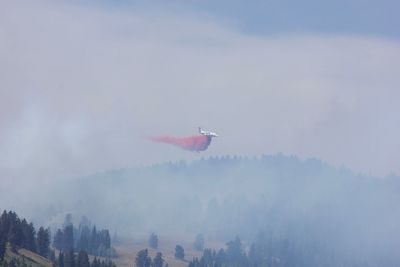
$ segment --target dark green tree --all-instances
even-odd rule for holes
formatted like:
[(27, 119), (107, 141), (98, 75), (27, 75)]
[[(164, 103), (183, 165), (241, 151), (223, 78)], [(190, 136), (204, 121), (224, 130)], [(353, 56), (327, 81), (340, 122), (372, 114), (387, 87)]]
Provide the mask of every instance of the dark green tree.
[(237, 236), (236, 239), (227, 243), (227, 250), (226, 252), (227, 262), (234, 266), (246, 266), (246, 264), (247, 258), (242, 245), (241, 240)]
[(49, 229), (45, 229), (42, 227), (40, 227), (38, 231), (37, 238), (37, 250), (38, 254), (44, 257), (48, 257), (49, 248), (50, 242), (50, 233)]
[(206, 249), (203, 251), (203, 255), (202, 260), (203, 260), (205, 265), (208, 266), (208, 265), (212, 266), (215, 258), (215, 251), (213, 251), (210, 249)]
[(198, 258), (194, 258), (191, 262), (190, 260), (188, 267), (199, 267), (200, 265)]
[(6, 241), (4, 236), (2, 235), (0, 235), (0, 263), (4, 262), (3, 261), (6, 250)]
[(183, 260), (181, 259), (184, 259), (185, 255), (184, 252), (184, 248), (180, 245), (176, 245), (175, 250), (175, 258)]
[(153, 261), (153, 267), (163, 267), (163, 263), (164, 261), (162, 257), (162, 253), (160, 252), (158, 252), (154, 258)]
[(63, 228), (67, 228), (66, 227), (71, 225), (73, 224), (72, 221), (72, 216), (69, 212), (68, 214), (66, 214), (63, 225)]
[(73, 267), (77, 266), (75, 264), (75, 257), (74, 252), (71, 248), (71, 250), (68, 251), (70, 252), (65, 253), (64, 258), (64, 267)]
[(58, 257), (58, 267), (64, 267), (64, 253), (61, 251), (60, 250)]
[(73, 229), (73, 225), (71, 224), (67, 224), (69, 225), (65, 226), (63, 233), (63, 239), (62, 237), (63, 243), (62, 247), (65, 251), (69, 251), (74, 249), (74, 242)]
[(8, 242), (10, 242), (10, 243), (13, 248), (16, 247), (22, 246), (23, 240), (23, 234), (21, 224), (21, 222), (16, 213), (10, 211), (7, 216), (8, 233), (7, 238)]
[(135, 259), (135, 266), (138, 267), (150, 267), (152, 262), (150, 257), (148, 255), (148, 251), (147, 249), (143, 249), (138, 252)]
[(98, 257), (95, 257), (92, 262), (91, 265), (91, 267), (100, 267), (100, 261), (96, 258)]
[(24, 218), (21, 222), (22, 232), (23, 236), (22, 247), (23, 247), (31, 251), (36, 252), (36, 244), (35, 239), (36, 234), (35, 229), (32, 223), (29, 223), (29, 225), (25, 219)]
[(101, 230), (100, 234), (101, 244), (107, 249), (109, 249), (111, 246), (111, 240), (110, 235), (108, 230), (104, 229), (105, 230)]
[(78, 255), (76, 267), (90, 267), (89, 258), (87, 252), (85, 250), (81, 250)]
[(48, 259), (52, 261), (51, 262), (55, 263), (56, 262), (56, 258), (55, 251), (54, 249), (49, 249), (48, 255)]
[(204, 238), (202, 234), (198, 234), (195, 239), (193, 246), (195, 250), (202, 251), (204, 248)]
[(57, 230), (54, 236), (53, 241), (53, 246), (57, 249), (61, 250), (64, 249), (63, 244), (64, 244), (63, 239), (63, 231), (61, 229), (57, 229)]
[(226, 261), (226, 254), (224, 250), (222, 249), (220, 249), (216, 255), (215, 264), (217, 266), (223, 266), (223, 265)]
[(158, 248), (158, 238), (156, 234), (154, 233), (152, 233), (149, 238), (148, 243), (151, 248), (156, 249)]
[(89, 245), (91, 237), (90, 235), (91, 233), (89, 227), (85, 225), (85, 226), (80, 227), (80, 234), (79, 238), (77, 242), (77, 249), (80, 250), (87, 250), (90, 254), (90, 247)]
[(98, 243), (98, 239), (96, 226), (93, 226), (92, 232), (91, 233), (89, 247), (89, 252), (90, 250), (93, 254), (93, 252), (97, 252), (98, 246), (99, 246)]

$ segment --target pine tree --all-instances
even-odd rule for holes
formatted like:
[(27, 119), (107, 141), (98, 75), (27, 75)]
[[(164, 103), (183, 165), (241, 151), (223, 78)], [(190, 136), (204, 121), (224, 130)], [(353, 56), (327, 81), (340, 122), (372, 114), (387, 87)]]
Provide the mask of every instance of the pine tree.
[(102, 245), (107, 249), (109, 249), (111, 246), (111, 242), (110, 235), (108, 230), (102, 230), (101, 233), (102, 239), (101, 237), (102, 243)]
[(75, 256), (73, 250), (71, 250), (73, 249), (69, 250), (69, 252), (64, 255), (64, 267), (75, 267)]
[(91, 233), (89, 247), (89, 251), (93, 254), (97, 254), (98, 245), (98, 241), (97, 234), (96, 226), (93, 226), (92, 232)]
[(196, 237), (195, 241), (193, 245), (194, 249), (199, 250), (197, 251), (202, 251), (204, 248), (204, 238), (202, 234), (198, 234)]
[(242, 245), (241, 240), (237, 236), (236, 239), (227, 243), (227, 249), (226, 254), (228, 262), (229, 263), (241, 265), (245, 265), (247, 260), (247, 258)]
[(78, 255), (76, 267), (90, 267), (90, 265), (88, 255), (86, 251), (85, 250), (81, 250)]
[(68, 214), (66, 214), (64, 221), (63, 228), (67, 228), (65, 227), (70, 226), (72, 225), (72, 216), (69, 212)]
[(38, 254), (44, 257), (46, 257), (48, 256), (50, 241), (50, 234), (49, 229), (45, 229), (42, 227), (40, 227), (38, 231), (37, 238), (37, 250)]
[(64, 228), (63, 235), (63, 246), (64, 250), (68, 251), (72, 250), (73, 252), (74, 246), (73, 228), (73, 226), (71, 223)]
[(205, 249), (203, 253), (203, 257), (202, 258), (204, 261), (205, 265), (209, 265), (211, 266), (214, 260), (214, 254), (212, 250), (210, 249)]
[(222, 266), (226, 261), (226, 255), (225, 251), (221, 248), (216, 255), (216, 266)]
[(180, 245), (176, 245), (175, 252), (175, 258), (180, 259), (184, 259), (184, 255), (185, 256), (183, 247)]
[(160, 252), (158, 252), (153, 260), (153, 267), (163, 267), (163, 263), (164, 261), (162, 257), (162, 253)]
[(58, 267), (64, 267), (64, 254), (61, 250), (59, 253), (58, 260)]
[(4, 256), (5, 256), (6, 248), (6, 241), (4, 236), (2, 235), (0, 235), (0, 263), (3, 262)]
[(77, 249), (81, 250), (85, 250), (91, 253), (89, 245), (90, 239), (90, 230), (88, 226), (85, 225), (80, 227), (80, 235), (77, 244)]
[(8, 224), (8, 235), (7, 237), (8, 243), (9, 241), (13, 248), (17, 246), (18, 247), (22, 245), (23, 237), (22, 229), (21, 226), (21, 222), (16, 213), (10, 211), (7, 216)]
[(151, 265), (151, 259), (148, 255), (148, 251), (147, 249), (143, 249), (138, 252), (135, 259), (135, 263), (136, 267), (150, 267)]
[(53, 242), (53, 246), (57, 249), (61, 250), (65, 249), (63, 245), (64, 245), (63, 238), (63, 232), (59, 229), (57, 229), (56, 234), (54, 236)]
[(28, 224), (26, 220), (24, 218), (21, 222), (22, 234), (23, 234), (22, 247), (34, 252), (36, 252), (35, 235), (36, 235), (34, 227), (32, 223)]
[(48, 256), (48, 257), (51, 261), (51, 262), (55, 263), (56, 262), (56, 258), (55, 251), (54, 249), (49, 249)]
[(158, 248), (158, 238), (156, 234), (152, 233), (149, 238), (149, 239), (148, 243), (151, 248), (156, 249)]
[(98, 259), (97, 258), (96, 256), (92, 262), (91, 267), (100, 267), (100, 264)]

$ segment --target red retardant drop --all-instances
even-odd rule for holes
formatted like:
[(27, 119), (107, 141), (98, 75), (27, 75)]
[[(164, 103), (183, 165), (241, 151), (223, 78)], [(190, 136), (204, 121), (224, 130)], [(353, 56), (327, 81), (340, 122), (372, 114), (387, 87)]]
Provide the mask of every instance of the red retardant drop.
[(174, 145), (186, 150), (193, 151), (197, 151), (197, 152), (206, 150), (210, 144), (212, 139), (210, 136), (200, 135), (196, 135), (198, 136), (183, 137), (163, 136), (153, 137), (149, 137), (150, 140), (156, 142), (164, 143)]

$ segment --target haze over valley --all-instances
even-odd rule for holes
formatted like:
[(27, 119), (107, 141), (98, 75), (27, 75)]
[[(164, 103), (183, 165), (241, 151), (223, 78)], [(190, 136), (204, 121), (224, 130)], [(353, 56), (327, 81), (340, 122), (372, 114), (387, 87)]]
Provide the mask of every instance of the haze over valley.
[(398, 3), (390, 0), (362, 2), (354, 0), (324, 3), (313, 0), (291, 1), (167, 1), (46, 1), (17, 0), (2, 3), (0, 10), (0, 220), (0, 267), (24, 266), (93, 267), (133, 266), (148, 267), (293, 267), (314, 267), (398, 266), (400, 241), (400, 168), (398, 162), (400, 155), (400, 102), (400, 53)]

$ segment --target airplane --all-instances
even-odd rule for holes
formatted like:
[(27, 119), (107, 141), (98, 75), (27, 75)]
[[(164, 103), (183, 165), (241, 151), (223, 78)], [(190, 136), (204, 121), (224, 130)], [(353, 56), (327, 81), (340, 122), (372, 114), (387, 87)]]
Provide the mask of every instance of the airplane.
[(199, 131), (200, 134), (206, 136), (214, 137), (218, 137), (218, 134), (214, 132), (208, 131), (203, 130), (201, 127), (198, 127)]

